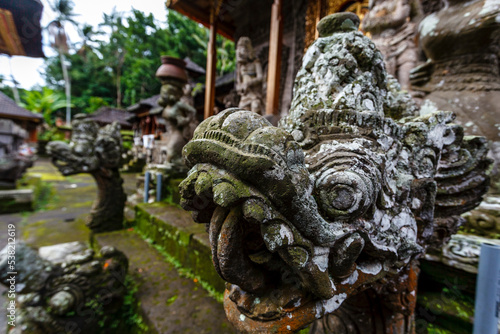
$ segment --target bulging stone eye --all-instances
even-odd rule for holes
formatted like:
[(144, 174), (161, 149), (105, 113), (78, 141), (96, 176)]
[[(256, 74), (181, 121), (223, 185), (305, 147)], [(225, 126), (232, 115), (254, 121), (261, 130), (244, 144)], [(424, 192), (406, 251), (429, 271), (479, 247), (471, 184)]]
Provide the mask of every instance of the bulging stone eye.
[(358, 217), (364, 213), (371, 205), (375, 196), (373, 182), (364, 175), (348, 170), (323, 174), (316, 182), (315, 190), (318, 203), (323, 212), (331, 219), (342, 220), (346, 220)]

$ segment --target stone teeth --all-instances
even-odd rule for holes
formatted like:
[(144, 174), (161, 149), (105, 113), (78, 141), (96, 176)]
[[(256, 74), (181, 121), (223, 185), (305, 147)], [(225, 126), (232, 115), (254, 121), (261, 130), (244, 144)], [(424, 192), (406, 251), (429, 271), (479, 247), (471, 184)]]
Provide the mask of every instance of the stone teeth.
[(223, 207), (227, 207), (237, 201), (239, 197), (235, 188), (233, 185), (227, 182), (221, 182), (213, 187), (214, 202), (218, 205)]
[(194, 188), (197, 195), (200, 195), (211, 192), (212, 184), (212, 180), (211, 176), (207, 173), (201, 173), (196, 180)]

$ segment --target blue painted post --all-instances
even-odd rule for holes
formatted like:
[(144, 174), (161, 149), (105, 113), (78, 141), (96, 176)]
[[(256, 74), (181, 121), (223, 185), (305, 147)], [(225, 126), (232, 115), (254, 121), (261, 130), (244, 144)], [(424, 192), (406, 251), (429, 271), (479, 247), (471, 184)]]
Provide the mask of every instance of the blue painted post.
[(481, 247), (478, 274), (477, 278), (474, 323), (474, 334), (498, 334), (500, 303), (500, 246), (483, 243)]
[(148, 203), (149, 199), (149, 195), (150, 179), (150, 173), (148, 170), (145, 174), (144, 189), (144, 203)]
[(161, 173), (157, 173), (156, 176), (156, 201), (159, 202), (161, 201), (162, 197), (162, 175)]

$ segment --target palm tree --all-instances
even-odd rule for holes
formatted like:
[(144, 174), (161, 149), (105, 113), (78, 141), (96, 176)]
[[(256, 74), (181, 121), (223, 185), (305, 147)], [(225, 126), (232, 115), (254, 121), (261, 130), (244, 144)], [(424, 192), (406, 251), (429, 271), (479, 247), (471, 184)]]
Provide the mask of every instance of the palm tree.
[(116, 104), (117, 108), (121, 108), (122, 98), (122, 91), (121, 84), (122, 70), (125, 60), (126, 51), (124, 47), (126, 37), (121, 30), (123, 26), (123, 13), (117, 12), (115, 7), (109, 15), (104, 13), (103, 18), (104, 22), (98, 25), (110, 28), (111, 30), (110, 41), (104, 49), (108, 55), (113, 55), (109, 63), (112, 65), (115, 72), (116, 82)]
[(61, 94), (50, 89), (44, 86), (41, 91), (34, 90), (30, 91), (24, 91), (22, 98), (23, 101), (19, 103), (20, 106), (30, 111), (42, 114), (47, 125), (51, 126), (53, 125), (52, 114), (59, 109), (63, 108), (67, 106), (67, 102)]
[(71, 23), (77, 25), (73, 18), (76, 15), (73, 13), (74, 5), (73, 0), (54, 0), (50, 5), (52, 9), (57, 15), (56, 19), (49, 23), (48, 30), (51, 41), (51, 45), (58, 53), (60, 58), (61, 66), (65, 83), (66, 107), (66, 121), (68, 125), (71, 121), (71, 83), (66, 63), (65, 54), (67, 54), (69, 49), (68, 38), (65, 29), (65, 23)]

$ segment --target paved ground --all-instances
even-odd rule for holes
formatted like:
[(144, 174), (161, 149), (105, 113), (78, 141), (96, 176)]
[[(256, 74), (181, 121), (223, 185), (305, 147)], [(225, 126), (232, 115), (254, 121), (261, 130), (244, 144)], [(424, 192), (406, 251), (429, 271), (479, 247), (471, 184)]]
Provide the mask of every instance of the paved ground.
[[(170, 264), (166, 263), (161, 255), (134, 232), (122, 231), (117, 233), (106, 234), (96, 240), (101, 244), (112, 244), (123, 250), (130, 259), (130, 271), (139, 284), (140, 288), (138, 294), (146, 320), (151, 324), (152, 333), (229, 333), (233, 332), (224, 315), (221, 305), (213, 299), (197, 284), (190, 279), (179, 276), (176, 270)], [(89, 241), (90, 231), (85, 225), (85, 220), (97, 193), (93, 178), (86, 173), (63, 178), (48, 160), (42, 159), (37, 161), (34, 167), (27, 171), (31, 174), (38, 174), (46, 182), (50, 183), (54, 191), (44, 209), (34, 212), (5, 215), (0, 215), (0, 247), (4, 247), (7, 242), (7, 224), (16, 224), (17, 240), (23, 240), (34, 248), (72, 241)], [(128, 195), (136, 190), (136, 174), (123, 174), (125, 191)], [(5, 333), (6, 321), (4, 307), (0, 315), (0, 334)], [(5, 289), (1, 286), (0, 306), (5, 302)]]
[(149, 327), (148, 333), (175, 334), (179, 333), (188, 334), (224, 334), (234, 333), (233, 327), (226, 319), (222, 305), (208, 295), (198, 282), (184, 277), (180, 277), (176, 269), (163, 258), (152, 246), (147, 243), (135, 232), (126, 230), (96, 235), (98, 246), (111, 245), (123, 251), (129, 259), (130, 263), (129, 272), (139, 286), (137, 297), (140, 301), (144, 317)]

